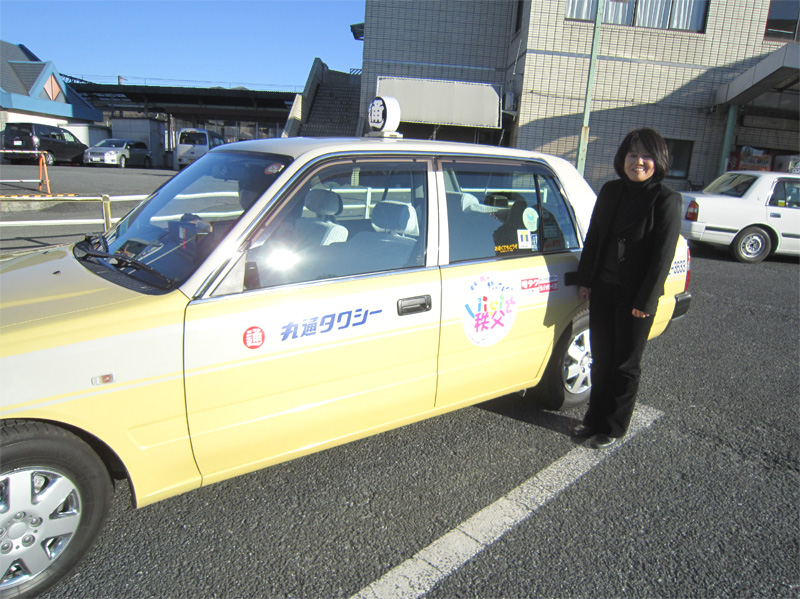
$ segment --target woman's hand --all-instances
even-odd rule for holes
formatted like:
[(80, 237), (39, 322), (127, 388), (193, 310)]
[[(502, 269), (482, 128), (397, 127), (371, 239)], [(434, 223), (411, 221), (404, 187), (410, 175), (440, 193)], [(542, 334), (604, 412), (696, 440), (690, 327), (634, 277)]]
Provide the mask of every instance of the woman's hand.
[(648, 314), (637, 309), (633, 309), (632, 311), (632, 315), (637, 318), (646, 318), (650, 316), (650, 314)]
[(589, 301), (591, 293), (591, 289), (583, 286), (578, 286), (578, 293), (580, 301)]

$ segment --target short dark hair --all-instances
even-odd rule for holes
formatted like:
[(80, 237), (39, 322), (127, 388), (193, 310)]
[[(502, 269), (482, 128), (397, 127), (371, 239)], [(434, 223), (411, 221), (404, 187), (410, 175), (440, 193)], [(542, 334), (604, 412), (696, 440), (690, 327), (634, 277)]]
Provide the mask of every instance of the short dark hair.
[(653, 157), (655, 164), (655, 172), (652, 178), (656, 181), (662, 181), (666, 176), (670, 160), (668, 146), (663, 137), (655, 130), (648, 128), (638, 128), (627, 134), (618, 149), (614, 159), (614, 170), (620, 178), (626, 178), (624, 170), (625, 157), (634, 146), (641, 146)]

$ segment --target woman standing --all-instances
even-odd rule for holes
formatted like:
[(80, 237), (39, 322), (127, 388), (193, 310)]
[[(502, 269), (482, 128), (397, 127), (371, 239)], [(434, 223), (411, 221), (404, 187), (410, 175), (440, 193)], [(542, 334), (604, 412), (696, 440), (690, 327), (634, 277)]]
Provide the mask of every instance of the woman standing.
[(654, 129), (642, 128), (630, 132), (619, 147), (614, 160), (614, 170), (620, 178), (606, 183), (598, 194), (578, 270), (578, 292), (581, 299), (589, 302), (591, 348), (593, 361), (591, 370), (592, 386), (588, 409), (581, 424), (572, 430), (575, 437), (592, 437), (591, 446), (597, 449), (610, 446), (626, 434), (634, 408), (641, 372), (641, 361), (656, 310), (673, 257), (680, 231), (681, 219), (681, 196), (662, 183), (668, 170), (669, 154), (665, 140)]

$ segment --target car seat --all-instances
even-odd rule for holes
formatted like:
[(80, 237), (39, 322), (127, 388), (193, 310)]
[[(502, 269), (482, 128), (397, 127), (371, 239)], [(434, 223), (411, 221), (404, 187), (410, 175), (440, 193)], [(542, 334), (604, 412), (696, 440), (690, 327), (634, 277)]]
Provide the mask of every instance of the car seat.
[(302, 246), (311, 246), (316, 245), (321, 246), (348, 241), (348, 228), (333, 222), (333, 218), (343, 211), (343, 203), (339, 195), (332, 191), (321, 188), (310, 189), (304, 199), (304, 205), (307, 209), (315, 214), (315, 218), (299, 218), (295, 224), (295, 228), (298, 235), (302, 240)]

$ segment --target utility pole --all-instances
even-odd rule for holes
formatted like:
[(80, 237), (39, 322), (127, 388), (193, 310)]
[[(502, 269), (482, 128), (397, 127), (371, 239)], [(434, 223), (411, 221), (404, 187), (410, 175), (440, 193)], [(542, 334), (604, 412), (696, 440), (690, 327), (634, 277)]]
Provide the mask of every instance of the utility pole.
[[(584, 175), (585, 165), (589, 139), (589, 123), (591, 111), (591, 106), (595, 75), (597, 57), (599, 50), (599, 38), (600, 30), (605, 10), (605, 6), (606, 0), (597, 0), (597, 11), (594, 25), (589, 68), (584, 104), (583, 121), (578, 150), (577, 169), (582, 176)], [(624, 2), (627, 0), (609, 0), (613, 2)]]

